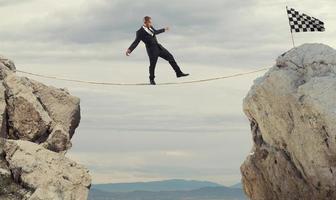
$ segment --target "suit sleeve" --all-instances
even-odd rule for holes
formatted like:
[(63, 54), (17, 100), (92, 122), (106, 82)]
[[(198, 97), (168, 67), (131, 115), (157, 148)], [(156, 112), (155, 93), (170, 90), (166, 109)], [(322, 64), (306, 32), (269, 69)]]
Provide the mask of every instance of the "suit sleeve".
[(162, 33), (166, 31), (165, 30), (164, 28), (162, 29), (156, 30), (153, 26), (152, 29), (153, 29), (155, 34), (157, 35)]
[(131, 51), (131, 52), (137, 47), (140, 42), (141, 41), (139, 32), (137, 32), (136, 35), (136, 37), (134, 41), (129, 48)]

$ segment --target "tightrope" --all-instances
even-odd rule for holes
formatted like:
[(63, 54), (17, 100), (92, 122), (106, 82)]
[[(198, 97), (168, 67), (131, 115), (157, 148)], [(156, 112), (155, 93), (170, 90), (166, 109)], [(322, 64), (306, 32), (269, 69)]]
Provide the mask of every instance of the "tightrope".
[[(60, 80), (63, 81), (80, 83), (96, 85), (100, 85), (121, 86), (140, 86), (151, 85), (148, 83), (121, 83), (107, 82), (89, 81), (74, 79), (67, 78), (63, 77), (52, 76), (48, 75), (44, 75), (20, 70), (16, 70), (16, 72), (17, 72), (28, 75), (50, 79)], [(156, 85), (173, 85), (190, 84), (206, 82), (214, 81), (218, 80), (231, 78), (236, 77), (243, 76), (260, 72), (265, 71), (269, 69), (269, 67), (265, 68), (261, 68), (256, 70), (229, 75), (211, 78), (195, 80), (190, 81), (176, 82), (171, 82), (159, 83)]]

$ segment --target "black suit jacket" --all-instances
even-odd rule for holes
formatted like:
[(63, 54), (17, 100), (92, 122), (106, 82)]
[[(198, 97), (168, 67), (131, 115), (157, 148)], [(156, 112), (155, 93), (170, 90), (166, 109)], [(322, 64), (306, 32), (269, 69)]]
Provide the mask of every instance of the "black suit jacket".
[(137, 47), (141, 40), (142, 41), (145, 43), (148, 54), (152, 54), (151, 53), (159, 50), (159, 49), (163, 47), (159, 44), (157, 39), (156, 36), (157, 35), (161, 33), (165, 32), (165, 29), (161, 29), (157, 30), (152, 27), (151, 27), (154, 32), (154, 36), (151, 35), (145, 31), (143, 27), (141, 27), (136, 33), (136, 37), (134, 42), (133, 42), (129, 48), (132, 51)]

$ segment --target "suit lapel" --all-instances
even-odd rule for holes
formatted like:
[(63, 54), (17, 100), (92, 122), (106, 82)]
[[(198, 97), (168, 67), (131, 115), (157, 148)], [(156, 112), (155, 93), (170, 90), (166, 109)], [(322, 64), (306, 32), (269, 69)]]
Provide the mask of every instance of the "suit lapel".
[(142, 28), (150, 35), (154, 37), (155, 36), (154, 31), (151, 31), (153, 30), (146, 28), (148, 27), (143, 26)]
[(149, 29), (153, 34), (154, 36), (155, 34), (154, 29), (155, 28), (151, 27)]

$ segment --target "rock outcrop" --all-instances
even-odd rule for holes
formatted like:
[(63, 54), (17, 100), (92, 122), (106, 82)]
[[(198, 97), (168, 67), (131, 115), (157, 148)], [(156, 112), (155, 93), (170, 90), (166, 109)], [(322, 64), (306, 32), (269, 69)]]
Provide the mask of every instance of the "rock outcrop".
[(42, 200), (51, 199), (49, 200), (60, 199), (87, 199), (87, 190), (90, 185), (90, 178), (87, 174), (87, 170), (86, 169), (65, 157), (61, 154), (57, 154), (44, 148), (40, 145), (26, 141), (18, 140), (8, 140), (5, 145), (4, 150), (9, 167), (12, 171), (17, 169), (19, 177), (13, 177), (16, 179), (23, 185), (29, 188), (33, 188), (34, 190), (30, 199)]
[(7, 114), (8, 132), (8, 138), (13, 139), (25, 140), (38, 143), (43, 143), (44, 146), (49, 149), (57, 152), (64, 151), (71, 147), (71, 143), (70, 140), (74, 133), (75, 129), (79, 125), (80, 117), (80, 112), (79, 99), (68, 94), (67, 91), (46, 86), (35, 81), (25, 78), (19, 77), (14, 73), (7, 73), (7, 74), (3, 81), (3, 85), (0, 87), (1, 97), (6, 100), (5, 105), (0, 106), (0, 109), (4, 107), (6, 108), (1, 110)]
[(321, 200), (336, 199), (336, 50), (321, 44), (306, 44), (285, 53), (278, 58), (275, 66), (270, 69), (264, 76), (256, 80), (250, 91), (244, 100), (244, 111), (250, 121), (254, 144), (253, 150), (241, 167), (244, 189), (249, 198), (253, 200), (307, 200), (316, 199)]
[(86, 200), (91, 182), (90, 176), (86, 168), (72, 161), (65, 157), (65, 153), (71, 146), (71, 139), (75, 132), (80, 120), (80, 102), (78, 98), (70, 95), (65, 89), (59, 89), (45, 85), (33, 80), (15, 75), (15, 64), (10, 60), (0, 56), (0, 172), (0, 199), (13, 200), (19, 199), (36, 200)]

